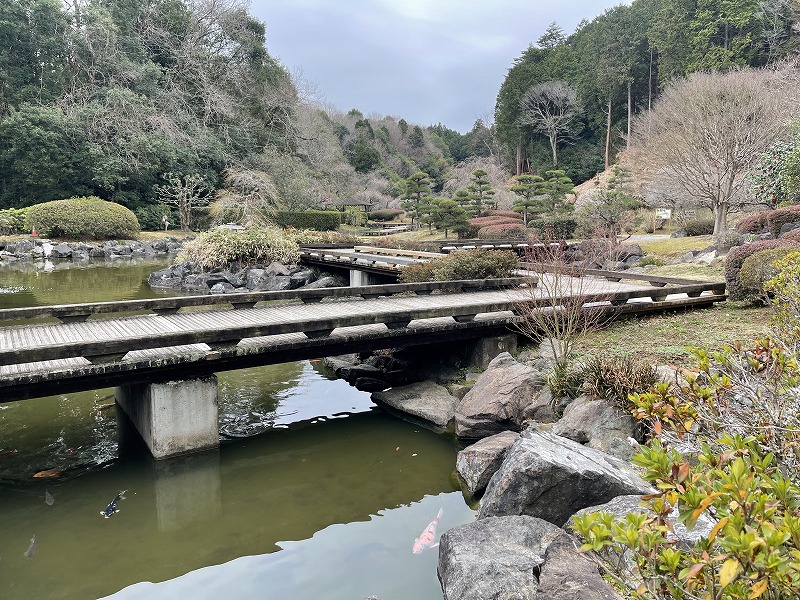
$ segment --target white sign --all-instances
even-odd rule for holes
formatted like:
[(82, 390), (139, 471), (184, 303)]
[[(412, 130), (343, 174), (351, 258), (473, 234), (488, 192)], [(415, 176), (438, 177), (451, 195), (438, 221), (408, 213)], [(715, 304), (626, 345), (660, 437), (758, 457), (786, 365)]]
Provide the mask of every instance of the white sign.
[(671, 209), (667, 208), (657, 208), (656, 211), (656, 218), (667, 220), (671, 219)]

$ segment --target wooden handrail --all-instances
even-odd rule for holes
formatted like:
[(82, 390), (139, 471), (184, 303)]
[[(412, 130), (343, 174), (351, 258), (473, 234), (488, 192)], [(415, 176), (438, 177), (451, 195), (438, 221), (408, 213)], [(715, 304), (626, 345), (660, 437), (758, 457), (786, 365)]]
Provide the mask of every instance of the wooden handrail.
[(423, 295), (434, 291), (457, 292), (504, 288), (526, 285), (537, 285), (536, 276), (509, 278), (390, 284), (349, 287), (340, 287), (257, 292), (243, 292), (215, 295), (199, 295), (149, 299), (72, 304), (4, 309), (0, 309), (0, 321), (18, 320), (55, 317), (65, 322), (79, 322), (91, 315), (147, 311), (165, 314), (171, 314), (188, 307), (218, 307), (249, 308), (260, 302), (299, 300), (305, 303), (314, 303), (329, 298), (386, 296), (412, 292)]

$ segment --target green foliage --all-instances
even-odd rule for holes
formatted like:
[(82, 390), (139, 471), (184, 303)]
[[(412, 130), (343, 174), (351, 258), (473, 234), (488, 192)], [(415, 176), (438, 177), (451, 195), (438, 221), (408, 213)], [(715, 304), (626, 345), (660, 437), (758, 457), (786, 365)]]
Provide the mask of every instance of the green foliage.
[(320, 231), (309, 229), (289, 229), (282, 232), (285, 237), (299, 245), (316, 244), (338, 244), (355, 245), (361, 243), (362, 240), (357, 236), (345, 234), (335, 231)]
[(758, 251), (745, 259), (739, 272), (740, 293), (747, 297), (751, 296), (756, 298), (765, 296), (765, 283), (770, 280), (778, 274), (778, 268), (774, 266), (775, 262), (786, 258), (790, 254), (797, 255), (796, 248), (786, 246)]
[(714, 219), (693, 219), (686, 222), (684, 226), (687, 236), (694, 237), (692, 236), (709, 235), (714, 234)]
[(7, 235), (27, 232), (26, 222), (27, 209), (12, 209), (0, 209), (0, 234)]
[(750, 174), (750, 191), (759, 202), (768, 206), (773, 209), (783, 200), (788, 197), (788, 186), (782, 171), (787, 159), (795, 149), (796, 140), (790, 142), (780, 141), (776, 142), (762, 155)]
[(335, 231), (341, 224), (341, 212), (335, 211), (306, 210), (301, 212), (287, 211), (278, 211), (275, 216), (275, 223), (282, 227), (290, 227), (298, 229), (312, 229), (320, 231)]
[[(800, 489), (782, 474), (771, 455), (763, 454), (753, 438), (725, 435), (719, 441), (721, 453), (705, 444), (695, 465), (672, 450), (666, 449), (657, 441), (633, 457), (633, 462), (645, 471), (644, 478), (654, 484), (658, 491), (644, 498), (642, 512), (630, 513), (621, 521), (602, 511), (576, 517), (573, 528), (585, 539), (581, 551), (591, 550), (621, 556), (627, 551), (636, 568), (636, 598), (673, 599), (712, 598), (722, 600), (752, 600), (758, 598), (795, 598), (800, 591)], [(692, 530), (702, 514), (710, 515), (716, 521), (713, 530), (690, 547), (679, 545), (670, 535), (674, 526), (672, 508), (677, 509), (677, 521)]]
[(725, 266), (725, 276), (727, 292), (731, 300), (741, 300), (747, 297), (747, 293), (742, 288), (739, 279), (739, 273), (742, 265), (747, 258), (753, 254), (762, 250), (780, 247), (791, 247), (796, 248), (800, 246), (800, 242), (790, 239), (783, 238), (776, 240), (760, 240), (732, 248), (726, 257)]
[(607, 400), (621, 410), (629, 410), (631, 407), (628, 399), (629, 395), (651, 387), (658, 382), (658, 374), (653, 365), (642, 359), (631, 356), (605, 356), (595, 355), (583, 367), (584, 385), (585, 390), (595, 397)]
[(565, 398), (574, 399), (581, 395), (585, 382), (584, 372), (568, 361), (568, 360), (556, 362), (552, 370), (547, 373), (546, 378), (546, 384), (550, 390), (554, 406), (559, 405), (561, 400)]
[(613, 238), (623, 232), (632, 231), (636, 221), (636, 211), (642, 207), (642, 202), (622, 190), (610, 188), (614, 185), (615, 176), (609, 183), (610, 189), (598, 190), (593, 196), (578, 212), (578, 223), (582, 233), (589, 237)]
[(133, 212), (123, 206), (94, 197), (82, 197), (54, 201), (33, 205), (27, 209), (27, 228), (35, 228), (41, 236), (74, 238), (79, 239), (99, 239), (134, 238), (140, 230), (139, 224)]
[(367, 214), (360, 206), (346, 206), (344, 212), (341, 216), (342, 223), (353, 226), (362, 226), (366, 224), (367, 220)]
[(234, 262), (245, 264), (268, 264), (272, 262), (291, 264), (297, 263), (299, 259), (298, 245), (294, 239), (277, 228), (252, 227), (244, 230), (214, 229), (200, 235), (186, 243), (176, 258), (176, 262), (189, 261), (199, 266), (205, 271), (213, 271), (229, 267)]
[(537, 232), (541, 240), (565, 240), (573, 237), (578, 224), (576, 217), (566, 215), (564, 216), (557, 216), (546, 218), (541, 218), (530, 222), (529, 227)]
[(405, 210), (411, 217), (413, 222), (414, 220), (418, 221), (421, 215), (420, 209), (425, 197), (429, 196), (431, 189), (431, 182), (427, 173), (419, 171), (409, 176), (404, 182), (402, 198), (405, 200), (402, 205)]
[(493, 199), (496, 192), (492, 188), (486, 171), (482, 169), (476, 169), (471, 173), (470, 184), (466, 187), (476, 206), (480, 210), (487, 207), (497, 208), (496, 204)]
[(775, 312), (773, 321), (778, 331), (784, 333), (791, 339), (800, 339), (800, 251), (794, 250), (778, 260), (773, 265), (777, 272), (774, 276), (765, 283), (764, 288), (770, 295)]
[(395, 218), (403, 214), (404, 211), (397, 209), (381, 209), (377, 210), (371, 211), (367, 214), (370, 220), (379, 221), (390, 221)]
[(438, 229), (444, 231), (446, 240), (450, 231), (464, 231), (469, 227), (467, 215), (467, 212), (453, 200), (447, 199), (437, 199), (434, 203), (432, 214), (432, 223)]
[(162, 219), (165, 214), (168, 216), (170, 227), (174, 228), (178, 221), (178, 215), (165, 206), (148, 204), (144, 206), (137, 207), (133, 211), (143, 231), (153, 231), (164, 230)]
[(519, 259), (514, 252), (482, 249), (457, 250), (444, 257), (431, 259), (426, 262), (405, 267), (401, 273), (400, 280), (404, 282), (438, 281), (502, 278), (511, 276), (513, 270), (517, 268)]

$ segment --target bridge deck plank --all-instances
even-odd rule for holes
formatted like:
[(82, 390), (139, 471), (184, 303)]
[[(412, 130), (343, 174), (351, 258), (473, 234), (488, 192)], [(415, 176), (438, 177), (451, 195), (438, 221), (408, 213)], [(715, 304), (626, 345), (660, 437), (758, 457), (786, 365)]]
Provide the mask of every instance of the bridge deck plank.
[[(169, 348), (190, 348), (190, 352), (207, 351), (205, 344), (241, 344), (243, 339), (259, 339), (245, 344), (269, 343), (260, 339), (266, 336), (290, 335), (296, 338), (306, 332), (334, 332), (341, 330), (337, 335), (347, 335), (347, 330), (355, 327), (380, 325), (385, 331), (385, 322), (395, 326), (420, 319), (470, 317), (477, 314), (511, 309), (516, 302), (549, 296), (547, 276), (543, 275), (541, 286), (536, 288), (425, 295), (393, 296), (371, 299), (357, 299), (309, 304), (279, 304), (237, 309), (194, 311), (169, 315), (137, 315), (106, 319), (95, 319), (67, 324), (55, 323), (0, 327), (0, 365), (84, 356), (115, 355), (130, 352), (152, 351), (154, 356), (184, 351)], [(573, 288), (565, 287), (566, 295), (583, 294), (624, 294), (624, 297), (653, 294), (653, 288), (647, 284), (613, 283), (602, 279), (582, 278)], [(659, 288), (659, 293), (673, 293), (670, 288)], [(682, 291), (691, 287), (684, 286), (673, 290)]]

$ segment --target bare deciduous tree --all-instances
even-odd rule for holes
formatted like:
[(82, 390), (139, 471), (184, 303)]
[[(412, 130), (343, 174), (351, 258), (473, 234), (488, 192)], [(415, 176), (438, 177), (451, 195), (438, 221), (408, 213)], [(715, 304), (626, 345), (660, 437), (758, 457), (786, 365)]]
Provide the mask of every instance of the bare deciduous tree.
[(269, 222), (269, 218), (278, 207), (280, 195), (272, 178), (268, 173), (258, 170), (238, 167), (227, 169), (225, 173), (225, 187), (217, 192), (212, 208), (212, 214), (223, 219), (233, 218), (243, 225), (263, 225)]
[(536, 130), (542, 132), (549, 140), (554, 168), (558, 166), (558, 145), (572, 138), (579, 113), (577, 93), (570, 83), (563, 81), (550, 81), (534, 85), (525, 92), (520, 100), (520, 107), (519, 126), (531, 126)]
[(714, 234), (725, 230), (727, 215), (749, 201), (747, 190), (749, 173), (754, 164), (771, 143), (785, 134), (796, 110), (789, 101), (794, 96), (796, 105), (797, 91), (785, 83), (793, 79), (773, 70), (740, 70), (726, 73), (695, 73), (686, 79), (675, 82), (666, 89), (653, 110), (640, 116), (634, 124), (631, 168), (652, 188), (691, 200), (698, 206), (711, 209), (715, 219)]
[(174, 173), (166, 173), (162, 176), (167, 183), (162, 186), (157, 186), (156, 189), (160, 202), (167, 205), (174, 206), (178, 209), (180, 221), (181, 230), (188, 231), (190, 225), (192, 208), (206, 205), (210, 200), (208, 183), (199, 175), (195, 174), (182, 175)]

